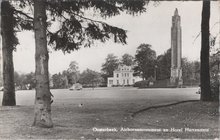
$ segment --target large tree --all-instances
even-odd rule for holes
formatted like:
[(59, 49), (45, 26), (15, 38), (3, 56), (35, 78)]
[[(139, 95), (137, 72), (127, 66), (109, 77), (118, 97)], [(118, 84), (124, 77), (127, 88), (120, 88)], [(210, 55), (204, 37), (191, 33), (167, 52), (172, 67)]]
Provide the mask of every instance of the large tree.
[(163, 54), (158, 56), (157, 59), (156, 66), (157, 64), (157, 76), (156, 76), (158, 80), (169, 79), (170, 77), (171, 60), (171, 49), (169, 49)]
[(49, 85), (49, 80), (48, 63), (49, 57), (47, 48), (46, 31), (47, 26), (46, 19), (47, 21), (46, 10), (46, 4), (44, 0), (34, 0), (34, 22), (35, 42), (35, 61), (36, 67), (35, 71), (36, 77), (36, 87), (35, 108), (35, 116), (33, 125), (44, 127), (52, 127), (53, 125), (51, 117), (51, 95)]
[(32, 89), (36, 87), (35, 78), (35, 74), (32, 72), (25, 74), (19, 74), (19, 73), (15, 71), (14, 74), (14, 79), (15, 85), (17, 89)]
[(209, 37), (210, 33), (209, 30), (210, 12), (210, 1), (208, 0), (207, 1), (203, 1), (202, 14), (201, 31), (201, 53), (200, 57), (201, 63), (200, 71), (200, 75), (201, 93), (201, 100), (204, 101), (208, 101), (212, 100), (211, 95), (210, 78), (209, 61), (209, 54), (210, 48), (209, 43)]
[(126, 53), (122, 56), (121, 63), (122, 64), (123, 64), (127, 66), (131, 66), (134, 65), (134, 57), (131, 55)]
[(219, 62), (220, 56), (220, 52), (219, 52), (212, 54), (210, 57), (210, 79), (211, 77), (210, 81), (211, 89), (212, 99), (215, 101), (219, 101), (219, 97), (220, 83), (220, 79), (219, 75), (220, 69), (220, 60)]
[(100, 85), (103, 80), (100, 73), (97, 72), (89, 69), (86, 69), (86, 70), (81, 73), (83, 74), (80, 74), (79, 82), (82, 84), (84, 85), (82, 86), (95, 87), (97, 86)]
[(105, 63), (102, 64), (102, 69), (101, 69), (103, 73), (103, 75), (102, 75), (106, 83), (107, 83), (107, 79), (108, 77), (112, 77), (113, 75), (113, 71), (117, 69), (119, 64), (119, 60), (118, 57), (113, 54), (108, 54), (105, 60)]
[[(49, 39), (49, 44), (54, 46), (55, 50), (61, 50), (65, 52), (69, 52), (74, 50), (78, 50), (81, 46), (88, 47), (92, 45), (94, 40), (98, 40), (104, 42), (108, 40), (113, 38), (115, 43), (120, 43), (125, 44), (127, 36), (126, 35), (126, 31), (117, 27), (109, 25), (103, 21), (99, 21), (95, 20), (85, 17), (86, 10), (90, 10), (92, 9), (99, 13), (101, 17), (105, 18), (117, 15), (125, 11), (130, 14), (141, 13), (146, 10), (144, 6), (147, 2), (145, 1), (120, 1), (100, 1), (88, 0), (82, 1), (70, 0), (56, 1), (34, 0), (34, 24), (36, 51), (35, 59), (36, 63), (36, 89), (35, 112), (35, 118), (34, 125), (46, 127), (51, 127), (53, 126), (51, 118), (51, 94), (49, 88), (48, 65), (48, 56), (46, 34), (47, 30), (47, 36)], [(50, 31), (47, 27), (57, 21), (60, 21), (61, 25), (60, 28), (55, 31)], [(46, 10), (50, 16), (46, 17)]]
[(14, 74), (13, 55), (13, 51), (15, 47), (18, 43), (18, 41), (15, 34), (14, 28), (16, 25), (15, 19), (13, 15), (13, 11), (14, 12), (12, 7), (8, 1), (3, 1), (1, 4), (1, 29), (2, 29), (1, 33), (2, 37), (2, 41), (3, 67), (3, 83), (4, 91), (2, 105), (5, 106), (12, 106), (16, 105), (15, 95), (14, 78)]
[(189, 85), (193, 86), (194, 85), (198, 85), (200, 79), (199, 78), (199, 71), (198, 73), (199, 65), (200, 63), (197, 61), (190, 61), (186, 58), (182, 58), (182, 63), (181, 61), (182, 67), (182, 77), (184, 84), (185, 85)]
[(59, 73), (57, 74), (52, 75), (53, 88), (57, 89), (64, 88), (66, 87), (66, 83), (65, 78), (67, 78), (62, 75), (64, 74)]
[(67, 73), (68, 81), (69, 85), (73, 85), (74, 84), (78, 81), (80, 73), (79, 70), (78, 63), (75, 61), (71, 61), (69, 65), (69, 67), (67, 71)]
[[(16, 37), (16, 32), (23, 30), (31, 30), (32, 28), (32, 20), (30, 21), (29, 19), (30, 17), (20, 11), (15, 9), (11, 4), (12, 3), (20, 2), (18, 1), (10, 1), (10, 3), (6, 0), (2, 1), (1, 2), (1, 23), (2, 21), (1, 28), (2, 29), (1, 33), (3, 41), (2, 44), (3, 48), (2, 52), (3, 56), (3, 77), (4, 85), (3, 83), (4, 89), (2, 105), (6, 106), (7, 105), (16, 105), (15, 93), (14, 78), (14, 74), (13, 55), (13, 50), (15, 50), (16, 46), (18, 43), (18, 41)], [(21, 4), (20, 7), (22, 7)]]
[(148, 79), (150, 77), (154, 77), (154, 73), (156, 62), (156, 53), (153, 49), (152, 51), (151, 45), (147, 44), (141, 44), (137, 49), (135, 57), (135, 61), (137, 65), (137, 66), (134, 67), (134, 70), (136, 74), (141, 76), (144, 80)]

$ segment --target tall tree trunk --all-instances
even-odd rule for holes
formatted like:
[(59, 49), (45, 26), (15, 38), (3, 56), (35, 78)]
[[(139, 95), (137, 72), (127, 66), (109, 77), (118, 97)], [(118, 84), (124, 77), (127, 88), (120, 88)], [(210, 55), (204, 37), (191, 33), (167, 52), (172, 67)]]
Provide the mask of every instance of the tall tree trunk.
[(33, 125), (41, 127), (45, 127), (49, 128), (54, 126), (53, 125), (51, 117), (51, 95), (49, 87), (49, 82), (48, 63), (49, 57), (47, 48), (46, 31), (46, 15), (45, 4), (44, 0), (34, 0), (34, 20), (35, 40), (36, 50), (35, 54), (36, 72), (35, 70), (36, 78), (36, 87), (35, 108), (35, 116)]
[[(1, 21), (2, 23), (1, 18), (1, 7), (0, 10), (0, 87), (4, 86), (3, 85), (3, 73), (2, 75), (3, 70), (2, 67), (3, 69), (3, 65), (2, 54), (2, 36), (1, 32), (2, 34), (1, 27)], [(0, 8), (1, 6), (2, 0), (0, 0)]]
[(1, 4), (1, 18), (2, 40), (2, 44), (3, 62), (3, 83), (4, 91), (2, 105), (5, 106), (12, 106), (16, 105), (15, 95), (14, 76), (13, 56), (13, 42), (14, 32), (13, 21), (14, 23), (13, 16), (13, 11), (11, 6), (9, 2), (7, 1), (3, 1)]
[(202, 15), (201, 32), (201, 57), (200, 55), (201, 63), (200, 71), (201, 83), (201, 100), (204, 101), (209, 101), (212, 99), (211, 96), (210, 79), (209, 61), (209, 52), (210, 48), (209, 43), (209, 29), (210, 11), (210, 1), (208, 0), (204, 0), (203, 2)]

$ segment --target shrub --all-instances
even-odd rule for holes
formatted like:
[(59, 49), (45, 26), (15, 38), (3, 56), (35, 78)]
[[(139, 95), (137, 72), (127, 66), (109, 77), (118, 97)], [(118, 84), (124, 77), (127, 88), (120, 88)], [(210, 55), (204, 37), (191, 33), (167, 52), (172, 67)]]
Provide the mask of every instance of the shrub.
[(148, 87), (149, 83), (147, 80), (142, 80), (144, 81), (139, 81), (133, 84), (135, 85), (132, 86), (140, 88), (144, 88)]
[(212, 97), (214, 101), (218, 101), (219, 99), (219, 82), (217, 77), (213, 77), (210, 79), (211, 91)]

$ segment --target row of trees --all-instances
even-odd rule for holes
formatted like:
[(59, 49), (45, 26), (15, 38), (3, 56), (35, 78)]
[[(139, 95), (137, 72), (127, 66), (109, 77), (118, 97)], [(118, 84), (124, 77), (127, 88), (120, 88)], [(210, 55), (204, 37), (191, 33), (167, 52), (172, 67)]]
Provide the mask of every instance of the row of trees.
[[(107, 81), (107, 77), (113, 76), (113, 71), (121, 64), (129, 66), (134, 66), (136, 76), (146, 72), (145, 79), (156, 76), (157, 80), (169, 79), (170, 77), (171, 53), (171, 49), (168, 49), (165, 53), (160, 55), (155, 58), (150, 56), (148, 51), (155, 52), (149, 48), (145, 49), (150, 46), (146, 44), (141, 44), (138, 49), (135, 57), (127, 53), (123, 55), (121, 59), (120, 59), (112, 54), (107, 55), (106, 62), (102, 66), (102, 73), (87, 69), (80, 73), (77, 61), (70, 62), (68, 69), (58, 73), (51, 76), (50, 81), (50, 87), (55, 88), (69, 88), (74, 84), (79, 82), (85, 87), (105, 86)], [(191, 62), (184, 58), (182, 60), (183, 78), (184, 84), (192, 85), (196, 83), (197, 85), (199, 82), (199, 73), (200, 63), (196, 61), (195, 62)], [(14, 76), (16, 88), (19, 89), (31, 89), (36, 87), (35, 79), (35, 75), (33, 72), (26, 74), (19, 74), (15, 72)], [(146, 68), (142, 72), (137, 70), (137, 68), (142, 68), (140, 67)], [(148, 66), (148, 62), (152, 62)], [(139, 63), (142, 66), (138, 66)], [(153, 55), (156, 53), (152, 53)]]
[(70, 62), (68, 69), (63, 71), (64, 72), (52, 75), (52, 83), (53, 83), (52, 87), (55, 88), (67, 88), (74, 84), (78, 81), (80, 73), (79, 71), (78, 64), (76, 61), (71, 61), (73, 62)]
[[(155, 77), (158, 80), (169, 79), (170, 77), (171, 63), (171, 49), (168, 49), (165, 53), (158, 56), (156, 56), (156, 52), (152, 49), (151, 45), (147, 44), (140, 44), (137, 49), (134, 58), (132, 55), (128, 54), (124, 54), (121, 59), (118, 59), (118, 57), (113, 55), (114, 54), (109, 54), (105, 60), (105, 62), (102, 66), (103, 78), (111, 77), (113, 76), (113, 72), (116, 68), (117, 70), (118, 65), (123, 64), (129, 66), (133, 66), (134, 71), (134, 75), (136, 75), (140, 76), (144, 79), (147, 79), (151, 77)], [(183, 77), (183, 81), (187, 84), (199, 83), (199, 75), (200, 63), (197, 61), (191, 62), (189, 61), (185, 58), (183, 58), (182, 61)]]
[(15, 71), (14, 74), (14, 80), (16, 89), (26, 90), (27, 89), (32, 89), (36, 87), (35, 76), (36, 75), (32, 72), (27, 74), (19, 74), (19, 73)]
[(98, 72), (88, 69), (84, 70), (81, 74), (79, 71), (77, 62), (73, 61), (70, 64), (68, 69), (63, 71), (64, 72), (60, 73), (52, 75), (53, 86), (51, 87), (56, 88), (67, 88), (78, 82), (82, 84), (83, 84), (84, 87), (105, 86), (107, 85), (107, 78), (113, 76), (113, 72), (116, 68), (117, 70), (118, 65), (123, 64), (129, 66), (134, 65), (134, 57), (131, 55), (126, 53), (126, 54), (123, 55), (121, 59), (120, 59), (116, 56), (113, 55), (115, 54), (108, 54), (105, 60), (105, 63), (103, 63), (102, 68), (102, 73)]
[[(55, 1), (47, 0), (22, 0), (12, 1), (4, 0), (1, 4), (1, 24), (2, 34), (3, 56), (3, 74), (4, 86), (3, 105), (15, 105), (16, 103), (15, 99), (14, 80), (13, 55), (13, 51), (17, 44), (16, 31), (31, 30), (35, 32), (35, 60), (36, 68), (35, 72), (36, 84), (35, 112), (34, 125), (44, 127), (52, 127), (53, 125), (51, 117), (51, 96), (49, 84), (48, 59), (49, 61), (47, 46), (48, 44), (56, 50), (61, 50), (65, 52), (70, 52), (78, 49), (83, 46), (90, 47), (93, 43), (94, 40), (98, 40), (102, 42), (113, 39), (115, 43), (119, 43), (126, 44), (126, 37), (127, 39), (126, 31), (120, 28), (108, 24), (102, 21), (95, 20), (85, 17), (84, 13), (92, 9), (100, 15), (100, 17), (106, 18), (118, 15), (122, 13), (132, 14), (133, 15), (137, 13), (142, 13), (146, 11), (145, 5), (150, 1), (142, 0), (137, 1), (133, 0), (126, 1), (122, 0), (102, 1), (87, 0), (83, 1), (69, 0), (53, 0)], [(210, 6), (210, 1), (203, 1), (201, 34), (202, 38), (201, 61), (201, 100), (206, 101), (211, 100), (210, 77), (209, 72), (209, 28)], [(60, 23), (60, 28), (51, 30), (51, 25), (58, 22)]]
[(80, 83), (85, 87), (94, 87), (102, 85), (103, 81), (103, 79), (101, 73), (88, 69), (84, 70), (81, 74), (78, 68), (78, 63), (74, 61), (73, 60), (70, 64), (68, 69), (63, 71), (64, 72), (52, 75), (51, 79), (53, 84), (52, 83), (52, 88), (68, 88), (72, 86), (72, 85), (76, 83)]

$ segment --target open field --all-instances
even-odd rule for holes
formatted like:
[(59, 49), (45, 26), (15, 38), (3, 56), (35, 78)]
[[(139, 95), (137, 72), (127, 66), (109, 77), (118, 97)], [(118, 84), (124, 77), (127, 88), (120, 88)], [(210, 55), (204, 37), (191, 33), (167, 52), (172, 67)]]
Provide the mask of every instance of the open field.
[[(0, 106), (0, 139), (18, 138), (23, 139), (97, 139), (95, 138), (104, 139), (109, 138), (113, 139), (134, 138), (214, 138), (218, 137), (218, 103), (202, 102), (197, 101), (184, 103), (172, 106), (165, 107), (147, 110), (139, 113), (132, 117), (134, 113), (152, 106), (163, 105), (188, 100), (199, 100), (199, 95), (195, 93), (197, 89), (195, 88), (171, 89), (147, 89), (125, 88), (98, 88), (94, 90), (90, 89), (84, 89), (81, 91), (70, 91), (67, 89), (55, 90), (51, 90), (52, 94), (54, 95), (52, 107), (52, 115), (54, 124), (54, 128), (50, 129), (45, 129), (33, 127), (31, 126), (33, 119), (33, 112), (35, 91), (16, 91), (17, 102), (17, 106), (13, 107), (4, 107)], [(103, 132), (97, 131), (101, 128), (108, 128)], [(2, 100), (2, 92), (0, 92), (0, 103)], [(109, 132), (110, 129), (117, 132)], [(167, 129), (169, 130), (166, 132), (161, 132)], [(196, 130), (200, 132), (191, 132)], [(125, 127), (124, 131), (120, 130)]]

